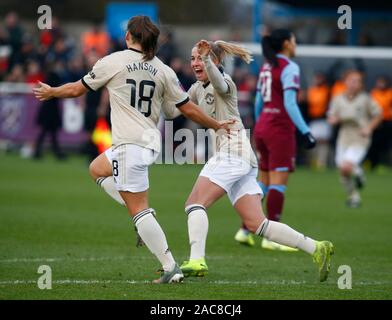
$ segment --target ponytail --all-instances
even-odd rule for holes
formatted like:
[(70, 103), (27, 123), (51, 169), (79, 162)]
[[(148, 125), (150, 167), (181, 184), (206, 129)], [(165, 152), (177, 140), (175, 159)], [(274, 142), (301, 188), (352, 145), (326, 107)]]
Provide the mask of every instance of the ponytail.
[(128, 21), (127, 29), (134, 41), (140, 44), (142, 48), (143, 54), (143, 60), (147, 61), (152, 60), (155, 56), (157, 51), (158, 45), (158, 39), (160, 31), (156, 25), (151, 21), (149, 17), (145, 16), (135, 16)]
[(276, 55), (277, 53), (274, 49), (272, 45), (272, 43), (271, 36), (264, 36), (262, 39), (262, 49), (263, 55), (268, 62), (273, 66), (276, 67), (278, 64), (278, 60)]
[(210, 42), (211, 50), (212, 54), (216, 57), (219, 63), (223, 63), (222, 62), (226, 54), (230, 55), (237, 56), (242, 59), (242, 60), (248, 64), (252, 61), (253, 61), (253, 58), (249, 50), (245, 49), (245, 48), (238, 45), (220, 40), (214, 42)]
[(291, 31), (284, 29), (276, 29), (269, 35), (262, 37), (262, 47), (263, 55), (267, 61), (271, 64), (276, 67), (278, 64), (278, 60), (276, 55), (283, 49), (283, 45), (286, 40), (290, 40), (293, 35)]

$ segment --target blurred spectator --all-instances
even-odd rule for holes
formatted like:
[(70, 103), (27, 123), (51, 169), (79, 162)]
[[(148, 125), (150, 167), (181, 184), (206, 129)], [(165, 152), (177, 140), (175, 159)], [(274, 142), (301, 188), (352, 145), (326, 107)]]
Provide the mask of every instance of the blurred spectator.
[(49, 50), (46, 58), (48, 62), (59, 61), (60, 61), (65, 64), (70, 59), (72, 51), (72, 49), (67, 46), (66, 42), (64, 37), (59, 37), (53, 44), (53, 45)]
[(339, 95), (340, 95), (346, 91), (345, 76), (344, 74), (341, 79), (337, 79), (333, 84), (331, 90), (331, 98), (333, 98)]
[(194, 82), (194, 77), (185, 71), (186, 67), (182, 59), (178, 57), (174, 57), (171, 62), (170, 66), (175, 72), (176, 73), (179, 80), (185, 91), (187, 91), (191, 86)]
[[(42, 156), (43, 145), (46, 137), (48, 134), (50, 136), (52, 149), (54, 154), (57, 159), (61, 160), (65, 159), (65, 154), (61, 151), (60, 146), (58, 142), (58, 132), (62, 127), (62, 123), (60, 107), (58, 98), (54, 98), (47, 101), (42, 102), (38, 113), (37, 120), (37, 125), (40, 127), (40, 131), (37, 137), (35, 146), (34, 157), (36, 159), (40, 159)], [(53, 71), (53, 68), (48, 68), (47, 76), (45, 80), (46, 83), (51, 86), (57, 86), (61, 85), (60, 78), (57, 73)]]
[[(106, 117), (110, 124), (109, 113), (109, 96), (108, 92), (106, 88), (101, 88), (95, 91), (89, 89), (85, 96), (84, 123), (84, 130), (88, 135), (88, 139), (85, 146), (85, 150), (84, 150), (88, 157), (88, 161), (90, 162), (96, 158), (99, 154), (97, 146), (93, 143), (92, 138), (92, 134), (96, 126), (97, 121), (98, 117)], [(87, 57), (87, 66), (88, 70), (91, 70), (95, 63), (98, 61), (99, 57), (97, 54), (90, 53)]]
[(7, 42), (11, 47), (12, 52), (11, 53), (9, 61), (10, 61), (9, 66), (10, 70), (16, 62), (16, 58), (20, 51), (22, 44), (22, 39), (24, 33), (19, 21), (19, 18), (16, 12), (11, 12), (6, 15), (5, 20), (5, 25), (8, 36)]
[(366, 33), (361, 33), (359, 37), (358, 44), (360, 46), (374, 46), (374, 41), (370, 35)]
[(237, 85), (238, 91), (237, 90), (238, 102), (238, 107), (240, 114), (241, 118), (245, 128), (252, 128), (254, 124), (254, 111), (253, 113), (254, 105), (254, 98), (256, 94), (257, 81), (257, 77), (251, 74), (246, 74), (243, 78), (241, 82)]
[(85, 55), (94, 52), (100, 57), (102, 57), (108, 54), (110, 47), (110, 38), (107, 32), (103, 30), (99, 22), (95, 22), (93, 27), (91, 31), (86, 31), (82, 36), (82, 50)]
[(9, 82), (25, 82), (24, 70), (22, 65), (21, 64), (17, 64), (13, 66), (9, 74), (5, 76), (4, 81)]
[(23, 38), (20, 50), (15, 56), (15, 62), (23, 64), (26, 64), (28, 60), (37, 60), (38, 58), (37, 52), (31, 35), (27, 33), (23, 35)]
[(371, 163), (371, 167), (374, 168), (381, 164), (386, 164), (390, 163), (390, 155), (392, 143), (392, 89), (390, 79), (386, 76), (379, 76), (376, 80), (375, 86), (371, 92), (371, 96), (378, 104), (381, 107), (383, 119), (381, 125), (374, 131), (373, 140), (368, 157)]
[(326, 114), (329, 102), (330, 95), (330, 91), (325, 74), (321, 73), (316, 73), (313, 78), (313, 82), (307, 91), (307, 100), (308, 108), (307, 112), (309, 119), (309, 126), (312, 133), (317, 141), (316, 147), (312, 150), (311, 159), (311, 166), (317, 169), (325, 169), (327, 165), (329, 153), (329, 141), (331, 137), (331, 129), (326, 119)]
[(36, 61), (32, 60), (28, 62), (27, 66), (27, 70), (26, 75), (25, 82), (31, 84), (35, 84), (39, 81), (43, 82), (42, 81), (44, 80), (44, 76), (41, 70), (40, 66)]
[(167, 31), (163, 31), (160, 36), (158, 42), (159, 40), (159, 49), (157, 55), (164, 63), (170, 65), (173, 59), (173, 58), (177, 56), (177, 50), (176, 46), (174, 42), (174, 38), (172, 33)]
[(80, 80), (85, 74), (85, 70), (82, 57), (78, 56), (74, 56), (68, 63), (67, 66), (68, 72), (67, 76), (67, 80), (64, 82), (72, 82)]
[(341, 30), (335, 29), (334, 33), (332, 35), (328, 41), (327, 44), (330, 45), (340, 46), (341, 45), (346, 45), (347, 43), (346, 38), (346, 34), (345, 32)]
[(59, 21), (57, 17), (53, 17), (52, 20), (52, 28), (50, 29), (45, 29), (40, 32), (40, 38), (39, 36), (40, 41), (39, 41), (41, 46), (45, 48), (50, 48), (59, 38), (63, 38), (64, 37), (64, 33), (60, 27)]

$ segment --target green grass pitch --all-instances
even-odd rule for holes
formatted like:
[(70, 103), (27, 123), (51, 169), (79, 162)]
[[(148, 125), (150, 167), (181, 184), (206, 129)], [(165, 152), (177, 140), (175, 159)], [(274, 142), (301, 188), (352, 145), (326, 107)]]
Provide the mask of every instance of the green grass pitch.
[[(49, 157), (41, 162), (21, 159), (17, 156), (2, 154), (0, 161), (0, 299), (392, 299), (392, 172), (382, 175), (368, 174), (368, 182), (363, 194), (364, 205), (358, 209), (347, 209), (344, 204), (344, 194), (335, 170), (318, 174), (301, 168), (290, 179), (283, 218), (284, 222), (313, 238), (332, 240), (336, 248), (330, 277), (326, 283), (318, 284), (316, 267), (309, 256), (303, 253), (281, 253), (262, 250), (258, 238), (256, 247), (250, 248), (239, 246), (233, 238), (240, 221), (226, 197), (209, 209), (210, 228), (207, 245), (207, 262), (211, 271), (207, 277), (187, 279), (182, 285), (154, 285), (147, 282), (157, 277), (158, 263), (146, 248), (135, 248), (135, 232), (125, 209), (114, 202), (89, 179), (86, 161), (78, 156), (60, 164)], [(156, 165), (150, 168), (150, 205), (156, 209), (159, 221), (166, 233), (171, 250), (179, 264), (188, 256), (188, 241), (184, 203), (200, 170), (200, 166)], [(49, 265), (52, 270), (52, 290), (40, 290), (37, 285), (39, 265)], [(349, 265), (352, 271), (352, 290), (342, 290), (337, 286), (339, 265)]]

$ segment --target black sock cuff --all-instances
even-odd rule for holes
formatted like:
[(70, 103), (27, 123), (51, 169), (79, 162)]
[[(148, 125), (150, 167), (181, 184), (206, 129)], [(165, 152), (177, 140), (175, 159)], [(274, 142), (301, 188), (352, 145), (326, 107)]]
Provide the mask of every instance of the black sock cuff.
[(133, 218), (132, 216), (133, 223), (136, 225), (139, 220), (143, 217), (150, 214), (154, 216), (155, 216), (155, 212), (154, 209), (150, 208), (146, 208), (148, 209), (145, 209), (136, 214)]
[[(265, 219), (258, 229), (256, 233), (259, 236), (264, 236), (265, 231), (267, 230), (269, 224), (269, 220), (267, 219)], [(260, 232), (259, 230), (260, 228)]]
[(100, 186), (102, 186), (102, 184), (107, 177), (100, 177), (96, 179), (96, 183)]
[(204, 210), (202, 211), (206, 212), (206, 208), (203, 206), (199, 204), (194, 204), (187, 206), (185, 209), (185, 213), (188, 215), (192, 212), (196, 210)]

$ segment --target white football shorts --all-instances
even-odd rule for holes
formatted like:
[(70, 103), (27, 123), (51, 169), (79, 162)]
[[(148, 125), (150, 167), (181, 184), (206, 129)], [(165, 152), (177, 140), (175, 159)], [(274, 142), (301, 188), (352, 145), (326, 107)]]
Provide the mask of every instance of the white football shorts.
[(357, 166), (361, 164), (366, 155), (368, 150), (367, 146), (356, 145), (346, 146), (342, 146), (338, 144), (337, 143), (336, 150), (335, 161), (337, 166), (340, 167), (343, 163), (344, 162), (349, 162)]
[(222, 153), (218, 153), (211, 158), (210, 158), (201, 171), (200, 175), (208, 178), (212, 182), (216, 184), (225, 190), (230, 200), (233, 205), (242, 197), (247, 194), (251, 195), (255, 194), (259, 194), (263, 195), (263, 192), (257, 182), (258, 169), (253, 167), (242, 158)]
[(105, 154), (112, 166), (112, 172), (116, 184), (116, 188), (118, 191), (141, 192), (145, 191), (149, 188), (148, 167), (154, 163), (158, 156), (158, 152), (151, 149), (146, 148), (133, 144), (124, 144), (114, 148), (110, 148), (105, 151)]

